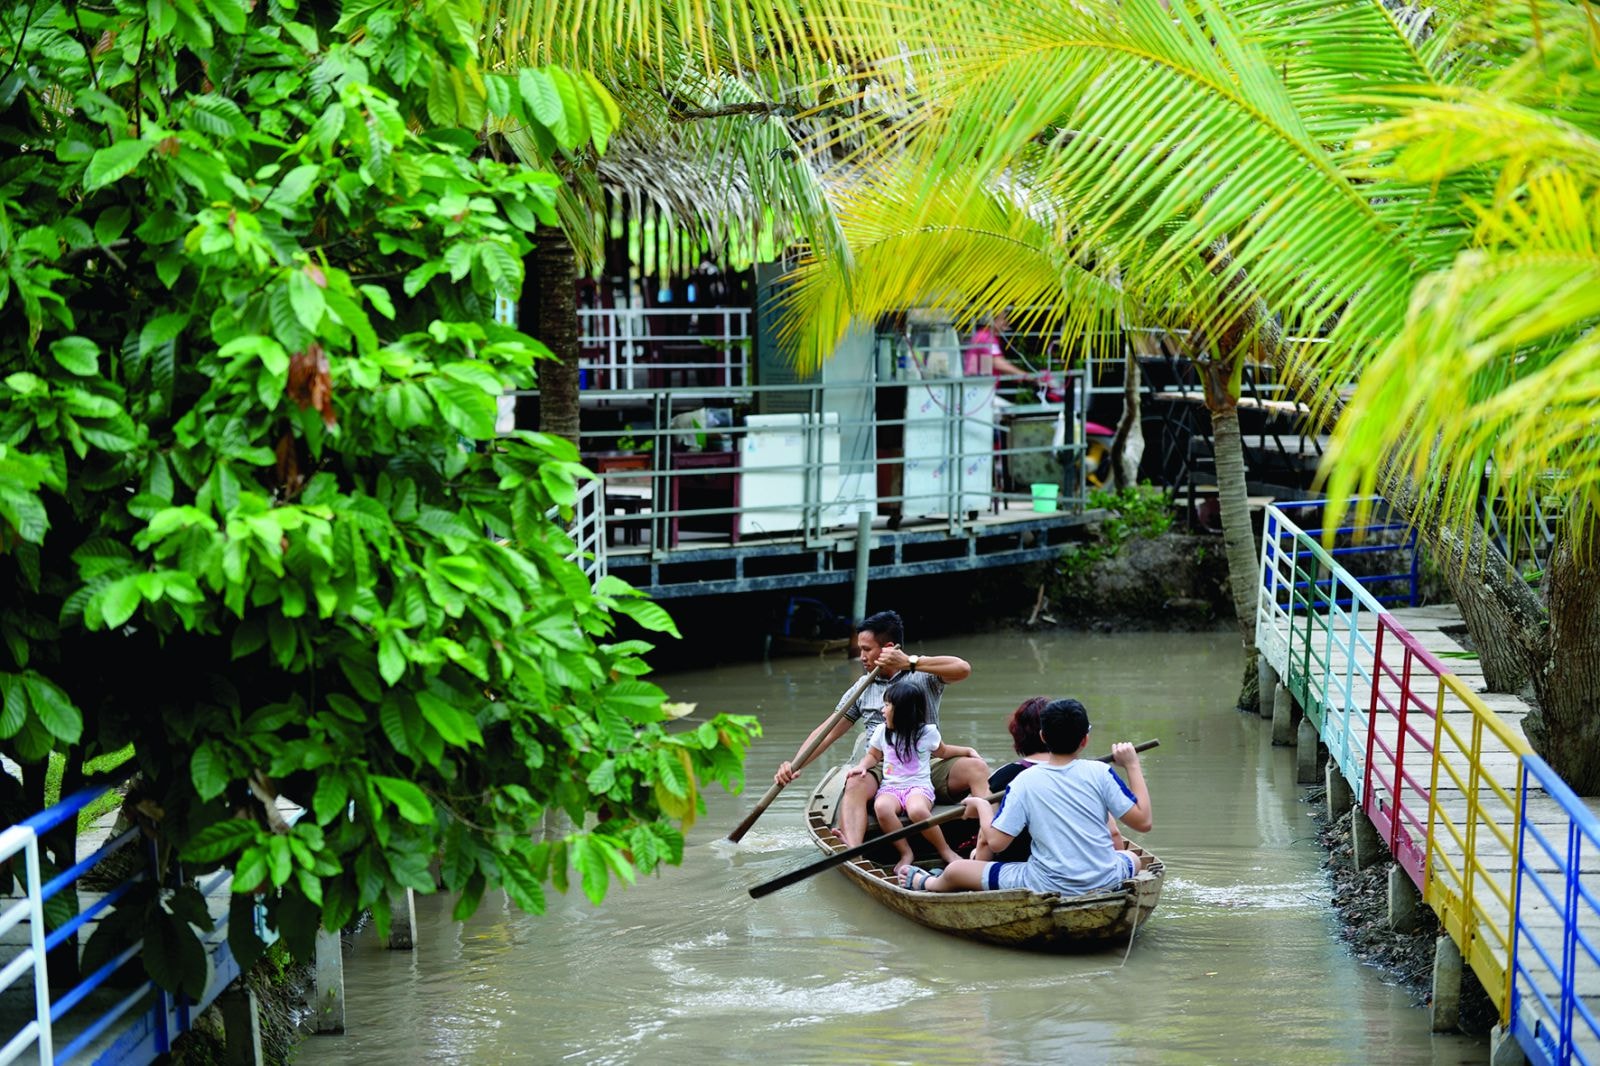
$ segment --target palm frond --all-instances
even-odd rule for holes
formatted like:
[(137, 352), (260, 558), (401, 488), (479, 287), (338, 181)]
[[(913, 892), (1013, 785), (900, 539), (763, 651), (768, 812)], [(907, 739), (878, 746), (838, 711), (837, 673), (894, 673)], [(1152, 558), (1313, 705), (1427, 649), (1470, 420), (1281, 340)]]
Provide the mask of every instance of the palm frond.
[(930, 191), (918, 175), (905, 171), (886, 176), (856, 179), (838, 189), (836, 207), (849, 249), (848, 267), (831, 258), (805, 257), (791, 275), (782, 298), (780, 337), (801, 367), (812, 368), (824, 361), (855, 321), (874, 321), (881, 315), (913, 307), (945, 309), (963, 329), (977, 316), (1012, 306), (1018, 325), (1033, 332), (1060, 332), (1064, 341), (1092, 348), (1115, 336), (1125, 299), (1104, 265), (1087, 260), (1080, 245), (1067, 239), (1050, 217), (1026, 210), (1026, 191), (1013, 188), (972, 197), (963, 178), (944, 183)]
[(1588, 507), (1599, 501), (1600, 429), (1594, 418), (1600, 399), (1600, 197), (1569, 173), (1553, 172), (1532, 180), (1515, 203), (1485, 213), (1483, 233), (1493, 246), (1463, 254), (1449, 270), (1425, 279), (1414, 292), (1405, 328), (1367, 368), (1333, 437), (1327, 463), (1329, 493), (1339, 498), (1375, 489), (1385, 462), (1397, 462), (1427, 489), (1422, 519), (1457, 524), (1472, 521), (1485, 493), (1518, 513), (1551, 495)]

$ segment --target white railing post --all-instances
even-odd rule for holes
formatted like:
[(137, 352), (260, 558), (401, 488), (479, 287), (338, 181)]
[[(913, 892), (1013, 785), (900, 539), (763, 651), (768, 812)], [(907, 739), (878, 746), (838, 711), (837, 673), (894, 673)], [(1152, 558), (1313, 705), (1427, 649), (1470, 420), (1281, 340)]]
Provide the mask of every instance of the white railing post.
[(0, 1066), (14, 1061), (30, 1043), (36, 1044), (39, 1066), (50, 1066), (54, 1061), (53, 1032), (51, 1020), (51, 1005), (46, 952), (46, 934), (42, 892), (43, 888), (37, 834), (29, 825), (12, 825), (0, 834), (0, 863), (8, 860), (19, 852), (23, 852), (27, 895), (0, 913), (0, 933), (7, 931), (25, 918), (29, 923), (29, 946), (0, 972), (0, 992), (5, 991), (21, 975), (31, 969), (33, 977), (35, 1017), (0, 1049)]
[(30, 934), (31, 948), (34, 958), (35, 1006), (38, 1027), (37, 1044), (41, 1066), (54, 1062), (53, 1037), (46, 943), (45, 918), (43, 908), (43, 884), (37, 835), (30, 830), (25, 862), (29, 884)]

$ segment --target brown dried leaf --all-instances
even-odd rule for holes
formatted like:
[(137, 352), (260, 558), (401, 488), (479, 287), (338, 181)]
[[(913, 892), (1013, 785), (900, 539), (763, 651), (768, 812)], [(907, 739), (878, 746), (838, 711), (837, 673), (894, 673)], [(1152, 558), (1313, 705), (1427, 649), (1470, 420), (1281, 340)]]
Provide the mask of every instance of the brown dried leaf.
[(279, 438), (274, 447), (274, 452), (276, 459), (276, 471), (278, 484), (291, 496), (299, 490), (302, 479), (299, 469), (296, 445), (292, 433), (286, 430)]
[(314, 342), (306, 350), (294, 354), (291, 358), (286, 386), (286, 394), (302, 408), (312, 407), (320, 413), (326, 426), (331, 427), (337, 422), (331, 399), (332, 391), (329, 360), (321, 345)]

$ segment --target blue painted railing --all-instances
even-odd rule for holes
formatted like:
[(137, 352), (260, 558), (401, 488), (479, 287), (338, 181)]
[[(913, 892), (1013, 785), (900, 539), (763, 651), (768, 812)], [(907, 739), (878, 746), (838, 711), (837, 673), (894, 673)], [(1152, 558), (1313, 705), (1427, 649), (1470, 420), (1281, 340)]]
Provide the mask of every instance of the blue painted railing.
[[(1355, 582), (1368, 591), (1378, 603), (1388, 606), (1399, 604), (1415, 607), (1419, 601), (1419, 555), (1415, 528), (1404, 522), (1388, 521), (1362, 525), (1349, 524), (1331, 530), (1335, 543), (1326, 552), (1335, 559), (1390, 552), (1405, 552), (1406, 569), (1392, 573), (1352, 576)], [(1326, 499), (1276, 502), (1273, 506), (1287, 516), (1290, 512), (1325, 509)], [(1352, 543), (1357, 533), (1364, 542), (1370, 535), (1395, 531), (1405, 532), (1405, 538), (1396, 544)], [(1331, 531), (1324, 528), (1308, 528), (1301, 522), (1303, 532), (1321, 544)], [(1363, 498), (1350, 501), (1353, 506), (1370, 501), (1380, 508), (1386, 506), (1382, 498)], [(1351, 601), (1335, 600), (1337, 606), (1349, 608)], [(1333, 578), (1323, 578), (1324, 583), (1331, 585)], [(1402, 586), (1403, 591), (1393, 590), (1396, 585)]]
[(1600, 875), (1590, 874), (1588, 884), (1582, 874), (1584, 857), (1600, 854), (1600, 822), (1542, 758), (1530, 755), (1522, 760), (1522, 805), (1526, 811), (1530, 784), (1558, 803), (1566, 817), (1565, 824), (1537, 824), (1533, 818), (1523, 818), (1518, 851), (1516, 909), (1509, 1019), (1511, 1031), (1530, 1060), (1541, 1066), (1574, 1062), (1589, 1063), (1600, 1059), (1600, 1024), (1590, 1004), (1600, 1001), (1600, 953), (1589, 933), (1600, 927)]
[[(86, 926), (110, 912), (137, 884), (150, 878), (149, 865), (116, 885), (56, 929), (46, 931), (45, 905), (107, 859), (140, 839), (140, 829), (133, 828), (113, 838), (91, 855), (45, 882), (40, 863), (40, 838), (72, 820), (109, 790), (110, 785), (83, 789), (60, 803), (0, 832), (0, 864), (22, 854), (25, 895), (0, 912), (0, 936), (27, 921), (30, 943), (0, 969), (0, 994), (31, 971), (35, 1014), (0, 1046), (0, 1066), (14, 1062), (32, 1047), (41, 1066), (80, 1060), (92, 1050), (94, 1063), (147, 1063), (170, 1051), (172, 1039), (190, 1027), (193, 1019), (240, 973), (223, 936), (226, 916), (208, 938), (215, 973), (201, 1002), (193, 1003), (168, 994), (146, 978), (117, 985), (127, 993), (91, 1015), (77, 1013), (96, 992), (107, 988), (120, 969), (136, 963), (144, 942), (131, 942), (111, 960), (67, 990), (52, 994), (46, 956)], [(232, 873), (223, 869), (197, 886), (204, 897), (219, 887)], [(57, 1036), (67, 1037), (58, 1048)]]

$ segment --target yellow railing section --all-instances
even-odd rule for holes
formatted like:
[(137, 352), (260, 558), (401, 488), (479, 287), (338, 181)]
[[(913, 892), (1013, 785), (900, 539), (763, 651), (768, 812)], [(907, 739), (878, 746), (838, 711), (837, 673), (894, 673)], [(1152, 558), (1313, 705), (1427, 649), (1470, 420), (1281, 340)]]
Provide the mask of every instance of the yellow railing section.
[[(1527, 742), (1454, 674), (1441, 673), (1434, 709), (1435, 731), (1431, 776), (1425, 896), (1500, 1012), (1502, 1024), (1507, 1020), (1516, 886), (1516, 865), (1521, 815), (1521, 757), (1533, 753)], [(1454, 723), (1465, 717), (1459, 709), (1471, 712), (1465, 727)], [(1440, 785), (1461, 790), (1441, 797)], [(1491, 748), (1485, 752), (1485, 741), (1492, 738)], [(1448, 698), (1460, 706), (1447, 708)], [(1501, 756), (1492, 762), (1486, 756)]]

